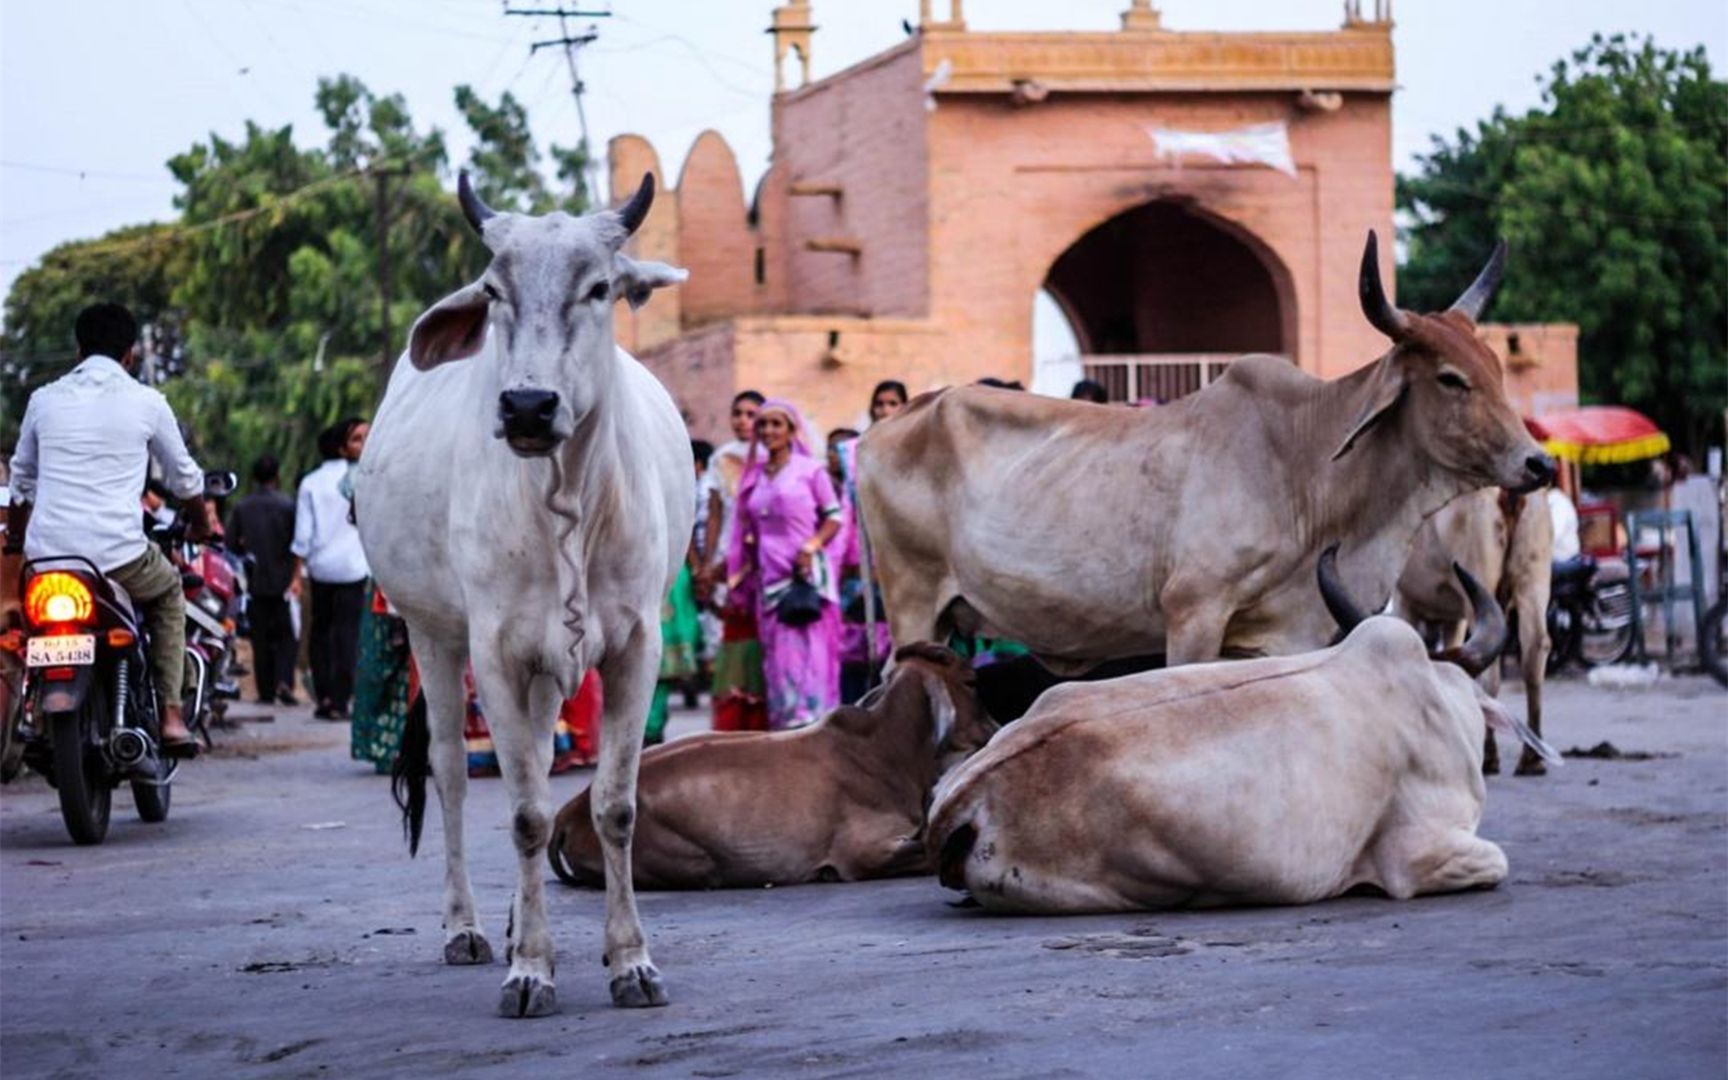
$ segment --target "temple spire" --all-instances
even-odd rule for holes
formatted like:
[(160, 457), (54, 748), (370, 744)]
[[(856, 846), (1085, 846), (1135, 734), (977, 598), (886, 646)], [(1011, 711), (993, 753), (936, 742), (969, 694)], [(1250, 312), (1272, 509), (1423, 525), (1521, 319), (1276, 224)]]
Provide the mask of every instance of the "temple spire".
[(1123, 31), (1154, 31), (1162, 29), (1160, 12), (1152, 6), (1151, 0), (1130, 0), (1130, 8), (1121, 14), (1122, 26)]
[(788, 51), (796, 53), (800, 62), (801, 72), (800, 87), (810, 82), (810, 40), (817, 27), (813, 22), (810, 0), (790, 0), (772, 11), (772, 23), (768, 31), (774, 38), (775, 62), (775, 93), (785, 92), (784, 62)]

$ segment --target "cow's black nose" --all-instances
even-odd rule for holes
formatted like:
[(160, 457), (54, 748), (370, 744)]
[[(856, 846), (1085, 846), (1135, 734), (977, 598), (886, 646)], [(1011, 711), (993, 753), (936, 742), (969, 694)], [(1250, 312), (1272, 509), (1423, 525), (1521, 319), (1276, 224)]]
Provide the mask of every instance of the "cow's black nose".
[(501, 392), (499, 400), (499, 414), (507, 437), (544, 438), (551, 436), (554, 417), (559, 403), (559, 396), (556, 392), (536, 389), (518, 389)]
[(1540, 486), (1551, 484), (1556, 478), (1556, 467), (1552, 458), (1544, 453), (1527, 456), (1525, 464), (1533, 486)]

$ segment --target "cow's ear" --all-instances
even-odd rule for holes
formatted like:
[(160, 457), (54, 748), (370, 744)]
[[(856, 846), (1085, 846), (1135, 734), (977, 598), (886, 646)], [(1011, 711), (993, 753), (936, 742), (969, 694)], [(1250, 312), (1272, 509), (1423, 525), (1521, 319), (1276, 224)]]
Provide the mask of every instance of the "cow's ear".
[(861, 735), (873, 735), (876, 725), (876, 719), (872, 712), (865, 709), (849, 705), (841, 705), (829, 713), (824, 720), (827, 725), (852, 734)]
[(491, 299), (479, 284), (473, 284), (447, 296), (421, 315), (411, 330), (408, 350), (410, 360), (417, 369), (425, 371), (452, 360), (466, 359), (476, 354), (484, 343)]
[(659, 262), (635, 260), (620, 254), (615, 257), (614, 296), (627, 300), (634, 310), (646, 303), (655, 289), (682, 283), (688, 278), (688, 271)]
[(1332, 456), (1331, 460), (1337, 460), (1352, 448), (1357, 439), (1398, 405), (1407, 390), (1408, 381), (1400, 365), (1395, 362), (1396, 351), (1381, 359), (1372, 378), (1370, 397), (1353, 423), (1349, 432)]

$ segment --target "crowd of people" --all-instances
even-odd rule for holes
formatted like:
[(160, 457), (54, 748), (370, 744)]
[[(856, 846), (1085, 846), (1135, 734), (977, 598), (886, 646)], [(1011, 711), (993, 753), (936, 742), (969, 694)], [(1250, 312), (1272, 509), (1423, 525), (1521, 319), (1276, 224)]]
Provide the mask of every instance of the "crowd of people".
[[(693, 439), (696, 506), (689, 553), (662, 612), (662, 663), (645, 736), (650, 744), (664, 739), (672, 698), (681, 693), (692, 705), (708, 690), (714, 730), (785, 730), (813, 723), (838, 705), (858, 700), (892, 647), (884, 623), (864, 626), (868, 584), (855, 504), (857, 429), (836, 428), (821, 445), (795, 402), (746, 389), (731, 400), (731, 440), (718, 447)], [(256, 701), (295, 706), (300, 671), (317, 719), (352, 722), (352, 756), (388, 772), (419, 694), (407, 629), (371, 578), (354, 516), (351, 470), (362, 454), (370, 427), (364, 418), (349, 416), (319, 433), (320, 464), (300, 479), (292, 498), (283, 490), (280, 461), (267, 454), (251, 464), (251, 488), (226, 513), (226, 545), (249, 568), (246, 612)], [(18, 495), (33, 495), (36, 439), (44, 441), (50, 493), (31, 533), (36, 547), (76, 550), (90, 527), (87, 510), (144, 475), (148, 456), (168, 457), (172, 475), (142, 485), (143, 520), (159, 522), (180, 513), (198, 521), (197, 539), (222, 530), (220, 507), (203, 501), (201, 470), (186, 451), (166, 401), (128, 377), (136, 358), (137, 322), (118, 305), (96, 305), (79, 317), (81, 365), (32, 401), (17, 461)], [(178, 712), (179, 574), (156, 562), (136, 516), (113, 510), (114, 553), (100, 567), (154, 609), (153, 642), (159, 637), (165, 739), (172, 743), (189, 740)], [(556, 769), (594, 761), (605, 689), (592, 672), (560, 712)], [(115, 481), (93, 484), (68, 448), (95, 437), (93, 423), (114, 445)], [(483, 708), (469, 687), (467, 737), (471, 773), (496, 770)], [(867, 408), (871, 425), (890, 418), (908, 403), (907, 386), (891, 379), (876, 385)], [(138, 414), (137, 432), (104, 425), (116, 394)], [(27, 505), (7, 538), (10, 549), (22, 547)]]

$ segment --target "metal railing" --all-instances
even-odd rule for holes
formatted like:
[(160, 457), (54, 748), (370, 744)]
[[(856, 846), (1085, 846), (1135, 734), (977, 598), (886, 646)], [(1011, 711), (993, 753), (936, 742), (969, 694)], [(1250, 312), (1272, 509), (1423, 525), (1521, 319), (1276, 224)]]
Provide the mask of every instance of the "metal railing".
[(1086, 377), (1103, 384), (1112, 402), (1170, 402), (1202, 389), (1220, 376), (1237, 354), (1205, 353), (1167, 353), (1163, 354), (1107, 354), (1081, 355), (1080, 360)]

